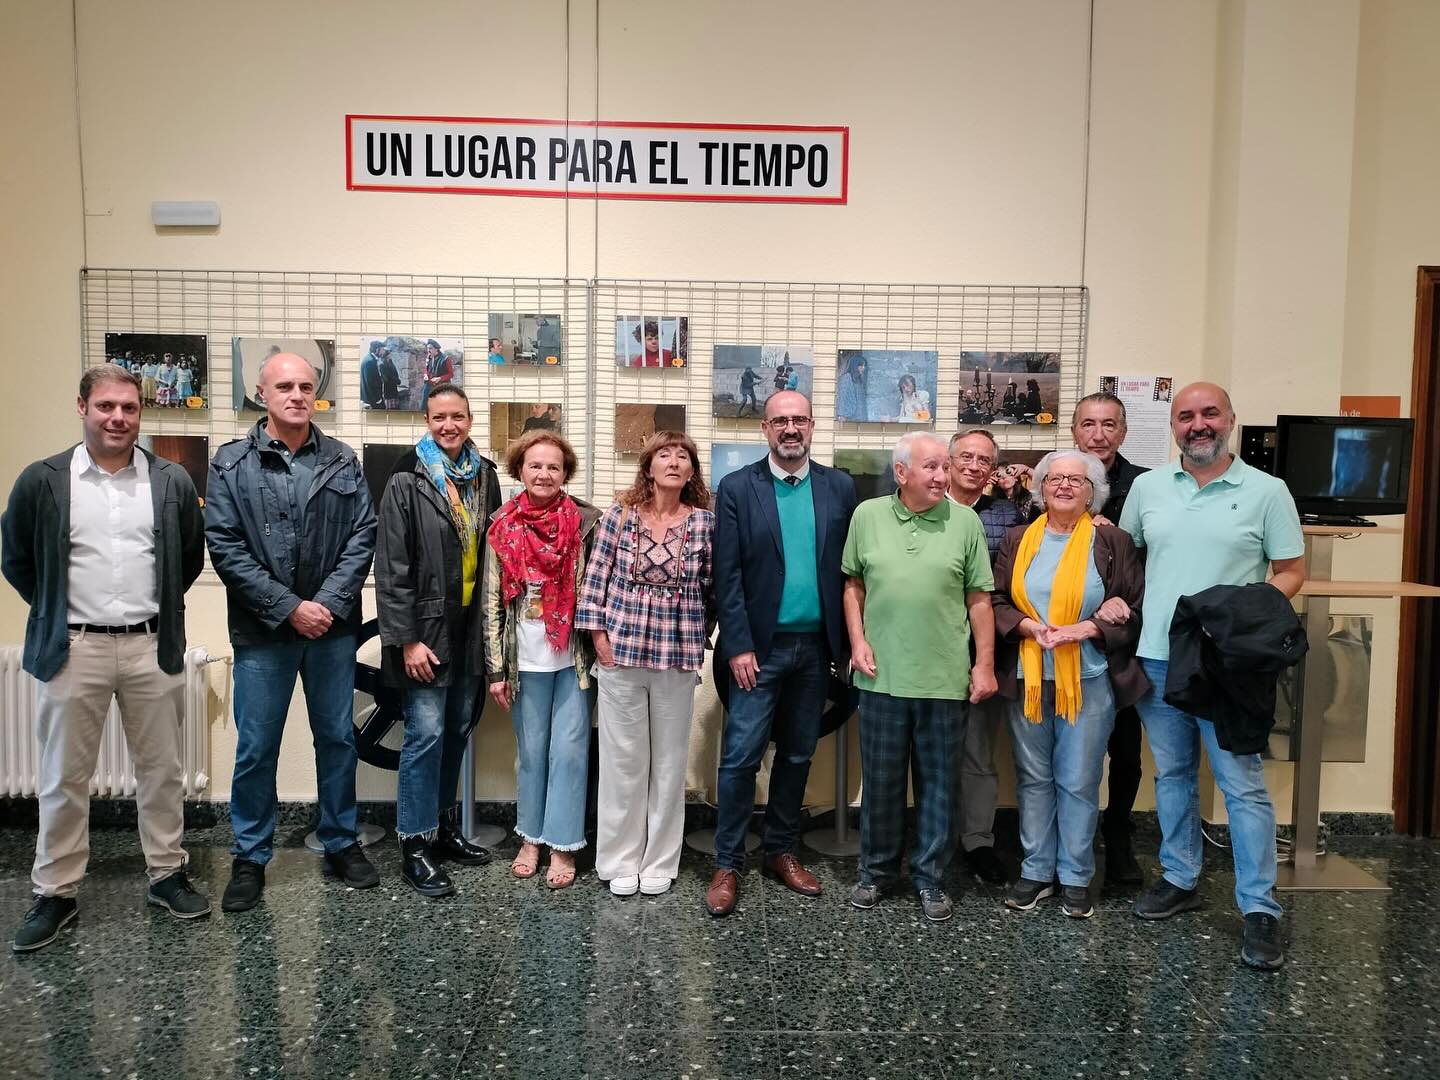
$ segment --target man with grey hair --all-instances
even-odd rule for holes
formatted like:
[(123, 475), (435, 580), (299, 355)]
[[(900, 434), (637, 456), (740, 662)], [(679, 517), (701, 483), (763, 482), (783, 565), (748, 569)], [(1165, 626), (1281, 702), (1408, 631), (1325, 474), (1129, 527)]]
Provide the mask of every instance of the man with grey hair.
[(374, 553), (378, 523), (357, 456), (350, 447), (325, 435), (312, 422), (318, 378), (312, 365), (298, 354), (278, 353), (267, 357), (260, 370), (258, 392), (268, 412), (247, 434), (220, 447), (210, 465), (205, 532), (213, 566), (227, 589), (229, 632), (234, 649), (235, 713), (238, 739), (231, 797), (233, 871), (222, 901), (223, 911), (247, 911), (260, 901), (266, 864), (271, 860), (277, 813), (276, 774), (281, 741), (297, 674), (303, 683), (315, 747), (321, 839), (326, 870), (354, 889), (375, 886), (380, 879), (357, 843), (353, 703), (356, 638), (361, 621), (361, 595)]
[(84, 435), (79, 445), (26, 467), (13, 489), (0, 528), (2, 572), (30, 607), (22, 665), (38, 682), (37, 702), (39, 831), (32, 874), (36, 900), (16, 934), (12, 948), (19, 953), (45, 947), (78, 915), (77, 894), (87, 866), (90, 786), (111, 701), (116, 699), (135, 771), (138, 824), (150, 884), (146, 901), (186, 920), (209, 914), (211, 902), (188, 882), (183, 846), (183, 774), (179, 758), (185, 636), (183, 596), (204, 566), (202, 522), (195, 487), (183, 468), (137, 448), (142, 408), (140, 378), (123, 367), (107, 363), (84, 372), (76, 405)]
[[(855, 510), (841, 563), (847, 579), (843, 598), (855, 683), (860, 691), (862, 774), (860, 879), (851, 892), (851, 906), (868, 910), (898, 878), (905, 836), (907, 777), (912, 760), (918, 834), (908, 862), (924, 915), (933, 922), (950, 919), (954, 908), (942, 885), (956, 842), (957, 781), (968, 707), (995, 694), (994, 627), (989, 595), (994, 584), (983, 530), (974, 511), (946, 498), (948, 449), (941, 439), (926, 431), (902, 435), (893, 453), (896, 493), (865, 501)], [(976, 643), (973, 667), (969, 665), (971, 635)]]

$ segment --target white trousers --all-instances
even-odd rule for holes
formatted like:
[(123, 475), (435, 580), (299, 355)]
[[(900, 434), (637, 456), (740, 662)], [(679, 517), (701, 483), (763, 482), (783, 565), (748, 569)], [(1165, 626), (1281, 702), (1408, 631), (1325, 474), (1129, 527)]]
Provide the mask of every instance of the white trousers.
[(685, 779), (697, 676), (691, 671), (601, 667), (599, 675), (598, 714), (599, 766), (596, 856), (597, 876), (603, 880), (632, 876), (674, 879), (677, 875), (683, 841)]

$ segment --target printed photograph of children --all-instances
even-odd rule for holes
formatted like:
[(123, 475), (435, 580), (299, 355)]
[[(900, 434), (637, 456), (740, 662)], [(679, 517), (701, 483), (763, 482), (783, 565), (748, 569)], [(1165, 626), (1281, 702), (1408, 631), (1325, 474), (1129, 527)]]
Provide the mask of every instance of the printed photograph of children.
[(206, 335), (130, 333), (105, 334), (105, 352), (107, 361), (129, 370), (140, 379), (142, 404), (146, 408), (203, 409), (209, 406), (208, 353)]
[(688, 320), (684, 316), (624, 315), (616, 318), (616, 362), (618, 366), (640, 368), (682, 368), (686, 366), (688, 354)]
[(258, 389), (260, 368), (268, 357), (280, 353), (292, 353), (306, 358), (317, 371), (316, 406), (323, 411), (330, 407), (329, 389), (335, 366), (335, 348), (333, 339), (302, 339), (236, 336), (232, 338), (232, 393), (234, 410), (264, 412), (265, 408)]
[(813, 351), (807, 346), (767, 345), (715, 345), (713, 353), (712, 415), (718, 417), (763, 419), (766, 399), (772, 394), (782, 390), (797, 390), (808, 398), (813, 396)]
[(838, 354), (836, 381), (836, 419), (857, 423), (891, 423), (933, 426), (938, 367), (938, 352), (919, 350), (842, 350)]
[(491, 312), (488, 317), (488, 363), (498, 365), (504, 364), (528, 366), (559, 366), (563, 361), (563, 325), (560, 315), (518, 313), (514, 312)]

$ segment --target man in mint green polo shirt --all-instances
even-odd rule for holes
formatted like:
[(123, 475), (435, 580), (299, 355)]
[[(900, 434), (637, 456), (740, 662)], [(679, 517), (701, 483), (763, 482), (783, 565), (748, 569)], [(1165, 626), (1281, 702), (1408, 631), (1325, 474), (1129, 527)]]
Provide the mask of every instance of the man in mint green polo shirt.
[(1213, 772), (1225, 798), (1236, 874), (1235, 897), (1246, 921), (1240, 957), (1248, 965), (1271, 970), (1284, 964), (1278, 922), (1281, 910), (1273, 895), (1276, 878), (1275, 818), (1259, 754), (1233, 754), (1219, 747), (1212, 722), (1175, 709), (1164, 700), (1169, 653), (1169, 630), (1178, 599), (1217, 585), (1244, 585), (1266, 581), (1291, 598), (1304, 582), (1304, 543), (1296, 506), (1283, 482), (1248, 466), (1226, 449), (1236, 418), (1227, 391), (1212, 383), (1195, 383), (1179, 391), (1171, 406), (1171, 430), (1181, 454), (1178, 461), (1135, 478), (1119, 522), (1146, 554), (1146, 577), (1138, 655), (1153, 687), (1137, 704), (1154, 757), (1157, 812), (1162, 830), (1160, 857), (1164, 878), (1133, 905), (1136, 916), (1158, 920), (1201, 905), (1197, 884), (1203, 864), (1198, 787), (1199, 748), (1202, 740)]
[[(974, 511), (947, 499), (947, 444), (929, 432), (913, 432), (898, 440), (893, 456), (897, 493), (863, 502), (855, 511), (841, 562), (846, 581), (844, 603), (856, 687), (860, 688), (860, 735), (863, 784), (859, 881), (851, 893), (851, 905), (864, 910), (875, 906), (882, 890), (898, 879), (905, 834), (907, 779), (913, 749), (917, 837), (910, 855), (910, 872), (926, 917), (934, 922), (949, 919), (954, 909), (941, 884), (957, 843), (959, 769), (969, 705), (995, 694), (991, 564), (983, 528)], [(974, 667), (969, 659), (972, 632), (975, 644)]]

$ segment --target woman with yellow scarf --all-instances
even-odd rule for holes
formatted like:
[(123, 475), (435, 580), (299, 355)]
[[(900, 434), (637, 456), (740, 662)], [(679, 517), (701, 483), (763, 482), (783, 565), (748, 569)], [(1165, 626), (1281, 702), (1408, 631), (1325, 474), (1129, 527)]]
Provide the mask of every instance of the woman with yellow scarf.
[(1099, 812), (1099, 785), (1115, 712), (1141, 697), (1150, 686), (1135, 656), (1144, 583), (1143, 567), (1129, 535), (1109, 524), (1097, 525), (1091, 515), (1109, 495), (1104, 466), (1096, 456), (1069, 449), (1048, 453), (1035, 468), (1033, 483), (1046, 512), (1031, 524), (1009, 530), (995, 563), (996, 672), (1000, 695), (1008, 699), (1016, 771), (1023, 859), (1020, 878), (1011, 886), (1005, 902), (1013, 910), (1028, 911), (1054, 892), (1058, 875), (1063, 913), (1086, 919), (1095, 913), (1089, 891), (1095, 868), (1093, 845)]

